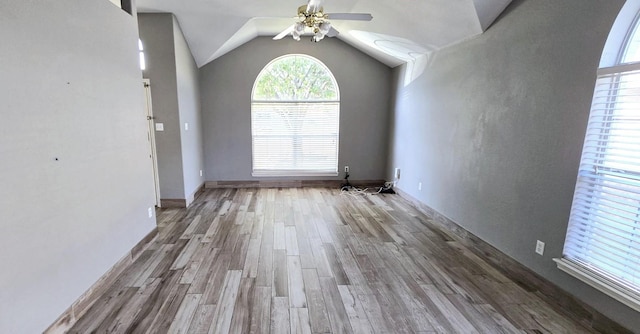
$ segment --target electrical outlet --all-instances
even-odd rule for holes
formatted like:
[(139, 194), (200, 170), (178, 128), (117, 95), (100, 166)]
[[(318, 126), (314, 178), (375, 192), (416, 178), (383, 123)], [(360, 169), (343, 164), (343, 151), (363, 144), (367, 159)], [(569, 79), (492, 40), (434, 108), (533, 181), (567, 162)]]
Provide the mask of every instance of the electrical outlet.
[(344, 170), (347, 174), (349, 171), (349, 166), (345, 166), (344, 169)]
[(203, 171), (201, 169), (199, 172), (200, 177), (204, 176), (203, 175)]
[(188, 131), (189, 129), (189, 123), (185, 123), (185, 127), (184, 125), (185, 129), (185, 131)]
[(544, 254), (545, 243), (539, 240), (537, 240), (535, 251), (537, 254), (542, 255)]
[(148, 217), (151, 218), (153, 217), (153, 209), (154, 208), (150, 207), (148, 209)]
[(418, 190), (421, 191), (422, 189), (422, 182), (419, 182), (418, 185)]
[(395, 168), (395, 174), (394, 172), (395, 178), (396, 179), (400, 179), (400, 168)]

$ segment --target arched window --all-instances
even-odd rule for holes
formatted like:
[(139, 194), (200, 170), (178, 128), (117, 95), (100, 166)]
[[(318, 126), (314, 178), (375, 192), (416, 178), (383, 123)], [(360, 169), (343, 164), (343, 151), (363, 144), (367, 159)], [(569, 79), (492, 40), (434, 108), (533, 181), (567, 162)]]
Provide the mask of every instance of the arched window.
[(255, 81), (252, 96), (251, 116), (253, 167), (253, 176), (275, 176), (338, 175), (339, 115), (339, 90), (334, 77), (327, 67), (317, 59), (309, 56), (296, 54), (283, 56), (272, 61), (262, 70)]
[[(559, 268), (640, 312), (640, 47), (639, 14), (635, 9), (635, 19), (627, 20), (626, 29), (621, 30), (614, 26), (607, 45), (617, 44), (617, 50), (605, 49), (598, 74), (578, 176), (562, 259), (556, 259)], [(610, 43), (612, 39), (619, 42)], [(628, 13), (620, 13), (629, 17)]]
[(616, 65), (627, 63), (640, 62), (640, 25), (638, 24), (638, 20), (640, 17), (636, 16), (633, 24), (626, 35), (623, 47), (619, 51), (619, 58)]

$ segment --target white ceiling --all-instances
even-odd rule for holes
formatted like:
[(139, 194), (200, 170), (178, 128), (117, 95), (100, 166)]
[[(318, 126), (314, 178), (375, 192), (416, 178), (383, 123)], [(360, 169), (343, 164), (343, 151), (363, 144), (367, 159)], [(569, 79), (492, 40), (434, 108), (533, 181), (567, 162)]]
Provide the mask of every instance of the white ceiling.
[[(331, 21), (332, 25), (340, 32), (338, 38), (392, 67), (417, 58), (422, 55), (476, 36), (486, 30), (512, 0), (326, 0), (324, 6), (326, 13), (371, 13), (374, 19), (370, 22), (350, 21)], [(299, 6), (306, 4), (304, 0), (137, 0), (137, 12), (163, 12), (172, 13), (176, 16), (198, 66), (200, 67), (258, 36), (274, 36), (292, 24)], [(303, 38), (299, 43), (310, 43), (309, 39)]]

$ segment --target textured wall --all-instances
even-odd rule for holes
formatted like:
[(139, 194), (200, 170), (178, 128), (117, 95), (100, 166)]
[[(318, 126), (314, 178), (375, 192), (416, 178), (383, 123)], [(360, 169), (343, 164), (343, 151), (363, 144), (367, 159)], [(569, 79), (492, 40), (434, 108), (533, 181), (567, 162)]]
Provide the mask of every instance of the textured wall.
[[(204, 182), (204, 175), (200, 177), (200, 170), (204, 170), (203, 139), (200, 104), (199, 81), (199, 72), (188, 46), (177, 21), (174, 16), (173, 21), (173, 39), (175, 43), (175, 51), (177, 91), (179, 109), (180, 129), (183, 174), (185, 197), (190, 202), (194, 194)], [(185, 129), (185, 123), (189, 125)]]
[[(203, 168), (203, 151), (199, 85), (199, 72), (179, 25), (174, 16), (168, 13), (142, 13), (138, 15), (140, 36), (144, 44), (148, 68), (144, 72), (144, 77), (150, 79), (153, 110), (155, 122), (164, 124), (164, 131), (155, 131), (161, 199), (186, 199), (189, 204), (195, 191), (203, 184), (205, 178), (200, 176), (200, 172)], [(184, 126), (188, 123), (188, 129)]]
[[(436, 53), (415, 81), (405, 80), (407, 66), (396, 70), (391, 149), (388, 177), (395, 166), (403, 169), (399, 187), (538, 273), (592, 305), (613, 319), (631, 328), (640, 328), (640, 317), (634, 312), (557, 269), (552, 259), (561, 255), (599, 60), (607, 35), (623, 1), (593, 0), (526, 0), (513, 2), (500, 19), (480, 37)], [(537, 239), (547, 243), (544, 257), (534, 253)]]
[(173, 14), (152, 14), (142, 13), (138, 15), (140, 38), (144, 44), (146, 60), (146, 69), (142, 75), (150, 80), (153, 113), (156, 123), (163, 123), (164, 131), (155, 131), (159, 181), (160, 183), (160, 198), (165, 199), (185, 199), (185, 191), (183, 173), (182, 146), (181, 139), (182, 128), (180, 123), (176, 65), (176, 53), (174, 43)]
[(155, 227), (155, 219), (147, 217), (147, 210), (155, 203), (143, 100), (142, 78), (137, 57), (137, 36), (136, 19), (107, 1), (36, 1), (0, 2), (0, 40), (4, 41), (0, 53), (0, 114), (2, 118), (0, 137), (0, 243), (0, 333), (38, 333), (44, 330), (104, 273)]
[(293, 53), (308, 54), (320, 60), (333, 72), (339, 86), (341, 100), (340, 127), (339, 170), (345, 165), (350, 165), (352, 179), (360, 180), (383, 179), (385, 174), (388, 138), (389, 98), (391, 78), (391, 69), (338, 40), (328, 38), (318, 43), (311, 43), (306, 38), (297, 43), (290, 38), (277, 41), (261, 36), (201, 68), (201, 85), (206, 175), (208, 181), (231, 180), (252, 180), (251, 143), (251, 122), (250, 113), (252, 88), (259, 73), (269, 62), (280, 56)]

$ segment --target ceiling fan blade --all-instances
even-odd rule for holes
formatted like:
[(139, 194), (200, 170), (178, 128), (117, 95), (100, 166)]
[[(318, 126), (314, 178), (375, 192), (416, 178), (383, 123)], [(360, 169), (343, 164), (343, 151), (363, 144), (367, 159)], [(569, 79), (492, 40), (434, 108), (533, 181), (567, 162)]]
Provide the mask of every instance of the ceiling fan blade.
[(306, 12), (309, 13), (314, 13), (319, 12), (322, 8), (322, 7), (324, 0), (309, 0), (307, 5), (307, 9)]
[(339, 35), (339, 31), (332, 27), (331, 27), (329, 31), (327, 32), (326, 36), (329, 37), (335, 37)]
[(283, 38), (294, 31), (295, 27), (295, 24), (290, 26), (280, 33), (274, 37), (273, 36), (273, 40), (279, 40)]
[(367, 21), (371, 21), (373, 18), (371, 14), (367, 13), (328, 13), (330, 14), (326, 14), (329, 20), (348, 20)]

